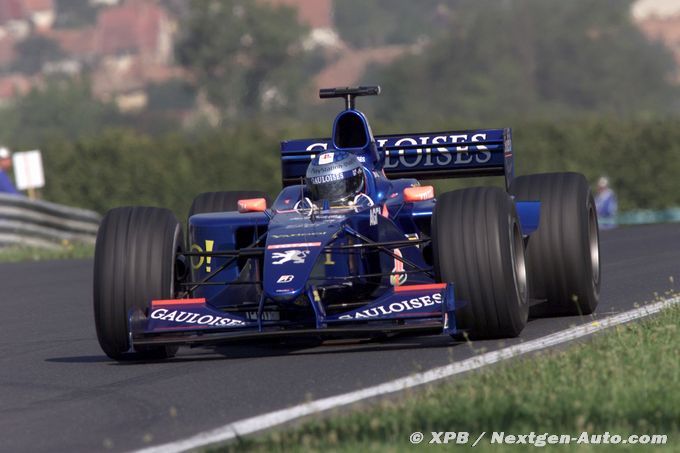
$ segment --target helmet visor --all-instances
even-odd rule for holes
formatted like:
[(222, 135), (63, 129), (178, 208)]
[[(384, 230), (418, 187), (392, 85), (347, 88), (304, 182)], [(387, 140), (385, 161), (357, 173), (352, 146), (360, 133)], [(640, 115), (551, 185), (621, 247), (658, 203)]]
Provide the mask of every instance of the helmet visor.
[[(363, 172), (360, 168), (355, 174), (344, 177), (341, 175), (329, 175), (309, 178), (308, 183), (308, 188), (313, 200), (327, 200), (332, 203), (333, 202), (345, 201), (354, 196), (362, 191), (364, 182)], [(336, 180), (337, 176), (341, 177)]]

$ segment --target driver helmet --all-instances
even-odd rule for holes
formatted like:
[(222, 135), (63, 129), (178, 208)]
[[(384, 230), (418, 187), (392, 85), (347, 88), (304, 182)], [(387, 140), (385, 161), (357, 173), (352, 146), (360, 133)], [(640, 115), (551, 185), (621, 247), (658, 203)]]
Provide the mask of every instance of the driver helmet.
[(306, 174), (306, 185), (313, 201), (327, 200), (332, 204), (341, 204), (353, 200), (355, 196), (364, 190), (364, 173), (362, 165), (354, 154), (347, 151), (323, 152), (314, 158), (308, 167)]

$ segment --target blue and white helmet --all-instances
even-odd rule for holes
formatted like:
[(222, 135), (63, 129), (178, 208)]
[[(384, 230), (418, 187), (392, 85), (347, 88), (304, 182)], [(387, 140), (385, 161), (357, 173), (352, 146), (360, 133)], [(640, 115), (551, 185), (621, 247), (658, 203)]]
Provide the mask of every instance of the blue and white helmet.
[(347, 202), (364, 190), (364, 179), (363, 168), (361, 164), (353, 153), (342, 151), (322, 153), (313, 159), (306, 172), (306, 186), (311, 196), (314, 201), (327, 200), (331, 203)]

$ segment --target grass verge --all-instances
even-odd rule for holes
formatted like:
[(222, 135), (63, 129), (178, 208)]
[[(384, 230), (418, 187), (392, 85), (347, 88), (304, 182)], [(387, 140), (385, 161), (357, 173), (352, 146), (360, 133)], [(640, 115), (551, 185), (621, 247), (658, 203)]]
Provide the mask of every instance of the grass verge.
[[(245, 451), (267, 452), (274, 451), (419, 451), (451, 449), (469, 449), (480, 432), (488, 433), (473, 451), (523, 451), (535, 449), (530, 445), (499, 445), (490, 443), (490, 433), (494, 431), (517, 434), (567, 434), (577, 437), (584, 431), (593, 434), (645, 435), (664, 434), (668, 436), (666, 445), (562, 445), (548, 446), (547, 450), (588, 452), (631, 451), (680, 452), (680, 309), (676, 307), (642, 322), (617, 327), (563, 351), (545, 352), (477, 372), (462, 379), (443, 381), (373, 405), (364, 405), (352, 411), (319, 418), (287, 429), (268, 433), (258, 438), (247, 438), (210, 451), (218, 452)], [(432, 431), (469, 431), (471, 439), (468, 445), (428, 446)], [(426, 439), (419, 445), (410, 444), (409, 435), (416, 431), (424, 433)]]
[(94, 246), (89, 244), (65, 242), (55, 249), (48, 249), (32, 247), (14, 246), (0, 248), (0, 262), (16, 262), (31, 261), (90, 258), (94, 256)]

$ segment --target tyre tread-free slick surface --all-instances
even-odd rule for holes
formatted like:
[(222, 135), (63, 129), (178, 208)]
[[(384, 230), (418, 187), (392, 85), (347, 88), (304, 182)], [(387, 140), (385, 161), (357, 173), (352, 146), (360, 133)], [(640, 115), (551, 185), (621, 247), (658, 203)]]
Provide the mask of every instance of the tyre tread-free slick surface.
[(130, 312), (136, 310), (146, 312), (153, 299), (168, 299), (175, 296), (175, 252), (181, 250), (183, 239), (181, 226), (172, 212), (166, 209), (147, 207), (123, 207), (110, 210), (103, 219), (99, 230), (95, 249), (94, 270), (94, 314), (98, 340), (105, 353), (114, 360), (165, 358), (173, 356), (178, 351), (176, 347), (157, 346), (137, 349), (134, 354), (126, 354), (129, 350), (128, 325)]
[(495, 187), (479, 187), (445, 193), (438, 197), (432, 219), (432, 232), (435, 272), (439, 281), (453, 283), (457, 307), (455, 312), (457, 328), (463, 330), (472, 338), (497, 338), (518, 336), (526, 324), (528, 316), (528, 306), (524, 265), (524, 250), (520, 226), (514, 205), (506, 192)]
[(530, 297), (543, 300), (547, 302), (532, 307), (532, 316), (587, 315), (593, 313), (599, 302), (600, 281), (599, 236), (596, 210), (591, 191), (584, 176), (577, 173), (547, 173), (517, 177), (512, 184), (510, 191), (518, 201), (541, 201), (539, 229), (529, 237), (526, 254)]

